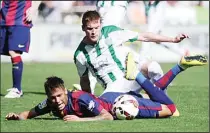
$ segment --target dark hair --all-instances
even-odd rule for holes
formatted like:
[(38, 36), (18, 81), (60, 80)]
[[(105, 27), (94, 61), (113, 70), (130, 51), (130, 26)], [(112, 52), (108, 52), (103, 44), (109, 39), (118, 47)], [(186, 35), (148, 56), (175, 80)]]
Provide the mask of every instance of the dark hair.
[(92, 21), (97, 20), (101, 18), (100, 14), (95, 10), (91, 10), (93, 11), (87, 11), (83, 14), (82, 21), (82, 25), (83, 27), (86, 26), (87, 23)]
[(45, 92), (47, 95), (52, 93), (52, 91), (56, 88), (61, 88), (65, 89), (64, 81), (60, 78), (55, 76), (50, 76), (52, 77), (48, 77), (47, 76), (46, 81), (44, 84)]

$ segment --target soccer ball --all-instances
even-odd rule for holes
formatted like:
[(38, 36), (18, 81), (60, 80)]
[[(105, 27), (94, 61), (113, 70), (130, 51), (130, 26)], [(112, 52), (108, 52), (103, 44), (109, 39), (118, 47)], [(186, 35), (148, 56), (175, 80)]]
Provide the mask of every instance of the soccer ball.
[(116, 118), (120, 119), (121, 120), (130, 120), (134, 119), (137, 115), (139, 110), (138, 107), (139, 105), (137, 100), (131, 95), (123, 94), (125, 95), (122, 95), (118, 96), (115, 100), (112, 108), (112, 112)]

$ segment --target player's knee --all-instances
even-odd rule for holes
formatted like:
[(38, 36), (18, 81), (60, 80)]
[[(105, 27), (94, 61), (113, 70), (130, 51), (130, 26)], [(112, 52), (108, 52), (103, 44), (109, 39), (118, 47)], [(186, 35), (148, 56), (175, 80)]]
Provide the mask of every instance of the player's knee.
[(173, 114), (171, 114), (172, 116), (175, 111), (176, 111), (176, 107), (175, 104), (169, 104), (171, 105), (166, 105), (171, 112)]
[(9, 55), (13, 58), (14, 57), (21, 56), (21, 53), (17, 51), (9, 51)]
[(150, 79), (154, 79), (157, 80), (161, 77), (163, 76), (163, 71), (159, 63), (155, 61), (151, 61), (148, 65), (148, 76)]

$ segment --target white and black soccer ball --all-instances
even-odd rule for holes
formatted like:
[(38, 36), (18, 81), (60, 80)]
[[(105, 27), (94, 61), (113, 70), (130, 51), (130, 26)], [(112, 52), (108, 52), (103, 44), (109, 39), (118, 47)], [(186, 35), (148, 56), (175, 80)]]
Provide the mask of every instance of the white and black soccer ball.
[(116, 118), (120, 119), (121, 120), (130, 120), (134, 119), (137, 115), (139, 110), (138, 107), (139, 105), (137, 100), (131, 95), (124, 94), (119, 96), (115, 99), (112, 109), (112, 112)]

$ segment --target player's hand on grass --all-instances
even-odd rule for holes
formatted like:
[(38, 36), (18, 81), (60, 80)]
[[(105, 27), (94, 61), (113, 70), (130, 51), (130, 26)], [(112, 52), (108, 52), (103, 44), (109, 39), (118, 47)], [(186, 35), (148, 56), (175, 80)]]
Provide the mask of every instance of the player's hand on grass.
[(173, 41), (174, 43), (178, 43), (185, 39), (185, 38), (189, 38), (190, 37), (186, 34), (180, 34), (174, 38)]
[(19, 115), (14, 113), (10, 113), (6, 115), (6, 120), (19, 120)]
[(80, 118), (78, 116), (74, 115), (65, 115), (67, 116), (63, 117), (63, 120), (66, 121), (80, 121)]

